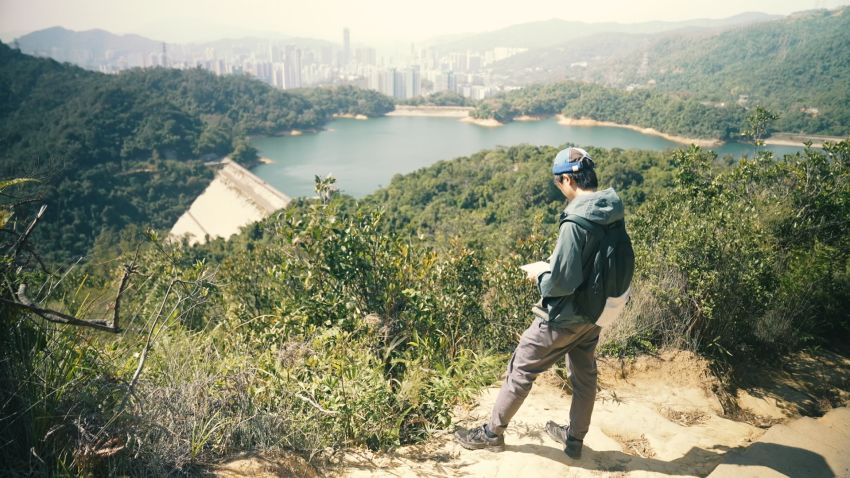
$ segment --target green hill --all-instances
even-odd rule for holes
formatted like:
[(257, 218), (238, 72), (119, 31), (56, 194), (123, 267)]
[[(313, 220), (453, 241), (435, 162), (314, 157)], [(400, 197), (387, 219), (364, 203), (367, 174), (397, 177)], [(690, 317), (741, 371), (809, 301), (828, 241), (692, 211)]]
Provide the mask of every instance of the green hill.
[(475, 118), (493, 118), (502, 122), (511, 121), (514, 117), (522, 115), (542, 116), (560, 114), (574, 118), (584, 118), (652, 128), (662, 132), (692, 138), (712, 138), (724, 140), (738, 139), (745, 124), (746, 110), (739, 105), (724, 105), (720, 107), (699, 101), (689, 95), (673, 94), (644, 89), (628, 91), (596, 84), (568, 81), (559, 83), (534, 85), (481, 101), (471, 113)]
[(202, 70), (178, 70), (158, 69), (132, 70), (116, 75), (104, 75), (46, 59), (29, 57), (0, 43), (0, 178), (29, 177), (40, 180), (37, 195), (48, 204), (48, 220), (37, 231), (35, 242), (48, 257), (59, 258), (86, 253), (99, 233), (120, 230), (128, 224), (149, 224), (156, 228), (169, 227), (207, 183), (212, 174), (201, 166), (201, 157), (218, 157), (232, 152), (236, 160), (251, 160), (254, 153), (244, 140), (247, 134), (273, 134), (285, 130), (318, 128), (337, 111), (379, 115), (394, 108), (390, 100), (377, 93), (348, 87), (326, 90), (281, 91), (245, 76), (218, 77)]
[[(600, 83), (620, 89), (633, 85), (717, 105), (761, 105), (781, 114), (775, 126), (780, 131), (843, 136), (850, 133), (850, 51), (847, 33), (850, 29), (850, 8), (844, 7), (832, 11), (820, 10), (800, 13), (783, 19), (742, 26), (724, 31), (691, 33), (683, 32), (660, 35), (648, 41), (647, 37), (604, 36), (597, 40), (610, 47), (606, 53), (592, 45), (594, 39), (584, 39), (583, 43), (531, 51), (506, 61), (494, 68), (495, 73), (517, 77), (516, 71), (543, 57), (547, 60), (535, 65), (538, 71), (526, 71), (527, 81), (569, 79)], [(594, 57), (581, 56), (579, 50), (586, 49), (600, 53)], [(572, 65), (578, 61), (587, 61), (586, 68)]]
[[(121, 304), (123, 333), (112, 335), (43, 322), (19, 307), (9, 307), (15, 288), (5, 286), (0, 293), (0, 317), (11, 326), (0, 328), (0, 411), (8, 424), (0, 429), (0, 459), (17, 473), (42, 476), (69, 470), (81, 475), (182, 475), (246, 451), (264, 454), (294, 452), (313, 457), (332, 456), (343, 448), (391, 449), (452, 427), (452, 410), (497, 378), (517, 337), (529, 323), (537, 291), (517, 266), (546, 256), (556, 237), (558, 212), (564, 201), (550, 190), (549, 164), (556, 148), (525, 145), (481, 152), (394, 178), (390, 186), (361, 202), (344, 196), (299, 201), (229, 240), (218, 239), (197, 247), (166, 242), (126, 247), (122, 258), (138, 266)], [(824, 152), (815, 149), (781, 159), (765, 154), (750, 160), (723, 162), (696, 147), (667, 153), (592, 149), (604, 185), (616, 187), (627, 203), (627, 221), (637, 256), (631, 300), (599, 352), (617, 356), (672, 347), (694, 350), (724, 371), (763, 360), (774, 362), (800, 347), (826, 347), (846, 351), (850, 327), (845, 308), (850, 296), (850, 238), (846, 226), (850, 212), (850, 142), (845, 141)], [(109, 257), (94, 257), (87, 275), (75, 270), (41, 302), (92, 319), (113, 302), (116, 278), (109, 273)], [(47, 281), (7, 251), (0, 267), (7, 284)]]
[(843, 135), (850, 133), (850, 14), (850, 7), (836, 10), (810, 12), (782, 20), (740, 28), (706, 39), (668, 38), (645, 50), (646, 65), (640, 66), (643, 56), (638, 54), (616, 62), (620, 69), (613, 70), (613, 62), (603, 68), (617, 72), (617, 77), (609, 77), (620, 85), (654, 80), (658, 90), (672, 92), (688, 92), (703, 100), (730, 103), (746, 98), (746, 104), (761, 104), (781, 114), (776, 126), (781, 131)]

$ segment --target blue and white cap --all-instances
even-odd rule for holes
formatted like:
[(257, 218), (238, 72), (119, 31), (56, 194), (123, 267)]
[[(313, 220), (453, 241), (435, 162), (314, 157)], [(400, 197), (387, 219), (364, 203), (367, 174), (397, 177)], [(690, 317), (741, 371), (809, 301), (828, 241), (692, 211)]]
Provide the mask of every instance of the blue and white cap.
[(553, 162), (552, 171), (554, 175), (577, 172), (587, 168), (592, 168), (594, 165), (592, 159), (584, 149), (576, 147), (569, 147), (559, 152), (556, 156)]

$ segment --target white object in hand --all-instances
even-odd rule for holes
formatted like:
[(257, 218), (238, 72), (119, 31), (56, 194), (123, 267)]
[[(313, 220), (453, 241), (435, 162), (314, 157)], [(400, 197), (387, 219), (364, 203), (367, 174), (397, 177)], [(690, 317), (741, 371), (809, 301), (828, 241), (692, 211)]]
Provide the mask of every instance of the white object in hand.
[(541, 273), (550, 271), (550, 267), (549, 263), (542, 261), (524, 265), (519, 267), (528, 274), (529, 277), (536, 277)]

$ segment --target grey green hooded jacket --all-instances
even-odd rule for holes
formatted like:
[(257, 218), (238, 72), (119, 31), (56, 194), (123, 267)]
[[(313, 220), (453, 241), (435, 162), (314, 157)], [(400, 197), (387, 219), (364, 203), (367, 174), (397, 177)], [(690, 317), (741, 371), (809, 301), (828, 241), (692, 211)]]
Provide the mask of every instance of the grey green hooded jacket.
[[(582, 267), (596, 252), (594, 247), (585, 247), (591, 234), (573, 222), (564, 222), (560, 227), (558, 240), (554, 250), (549, 259), (550, 270), (539, 275), (537, 281), (542, 299), (533, 308), (534, 314), (544, 320), (561, 327), (579, 323), (595, 323), (597, 317), (585, 317), (575, 312), (574, 293), (584, 280)], [(601, 225), (606, 225), (624, 218), (624, 208), (622, 202), (614, 190), (612, 188), (581, 195), (570, 201), (564, 211), (565, 215), (577, 215)]]

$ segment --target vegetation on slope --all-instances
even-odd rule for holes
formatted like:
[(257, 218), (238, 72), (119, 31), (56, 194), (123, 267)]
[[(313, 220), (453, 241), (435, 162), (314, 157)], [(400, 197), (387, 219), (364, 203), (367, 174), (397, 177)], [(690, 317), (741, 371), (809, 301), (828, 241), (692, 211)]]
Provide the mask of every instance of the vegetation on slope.
[[(615, 34), (586, 37), (559, 46), (532, 50), (494, 65), (494, 75), (520, 80), (520, 84), (577, 80), (606, 85), (621, 90), (629, 86), (648, 89), (653, 94), (641, 93), (643, 98), (666, 95), (726, 107), (732, 113), (725, 113), (719, 108), (718, 115), (729, 116), (734, 127), (734, 108), (739, 102), (745, 106), (763, 105), (781, 116), (774, 126), (779, 131), (844, 136), (850, 134), (850, 51), (847, 47), (847, 32), (850, 28), (850, 9), (842, 7), (832, 11), (816, 10), (773, 21), (757, 23), (723, 31), (678, 32), (648, 36)], [(626, 110), (619, 113), (622, 119), (633, 120), (632, 124), (655, 127), (643, 118), (630, 118), (635, 106), (624, 105)], [(664, 117), (661, 122), (670, 122), (662, 131), (674, 133), (688, 120)], [(630, 97), (618, 90), (614, 96)], [(603, 119), (614, 118), (610, 110)], [(712, 130), (699, 127), (703, 134)], [(575, 66), (582, 61), (587, 66)]]
[(584, 118), (652, 128), (667, 133), (694, 138), (717, 138), (723, 140), (739, 139), (746, 114), (745, 109), (737, 106), (716, 107), (704, 104), (691, 97), (670, 95), (643, 89), (628, 92), (595, 84), (571, 82), (542, 85), (536, 85), (513, 91), (479, 103), (472, 115), (478, 118), (493, 118), (502, 122), (511, 121), (514, 117), (522, 115), (549, 115), (560, 114), (574, 118)]
[[(842, 7), (833, 11), (818, 10), (780, 20), (727, 31), (707, 38), (675, 36), (661, 40), (643, 52), (634, 52), (627, 58), (621, 58), (602, 67), (619, 86), (654, 80), (657, 90), (664, 92), (690, 94), (702, 101), (733, 104), (744, 94), (751, 105), (759, 104), (779, 113), (780, 117), (775, 126), (780, 131), (843, 136), (850, 133), (850, 54), (847, 48), (847, 32), (850, 28), (850, 8)], [(640, 64), (645, 57), (647, 64)]]
[[(114, 253), (96, 257), (93, 266), (58, 278), (44, 275), (27, 251), (16, 252), (16, 236), (8, 233), (0, 309), (4, 322), (0, 365), (3, 462), (22, 471), (117, 474), (188, 472), (240, 450), (297, 450), (311, 456), (323, 450), (354, 446), (385, 448), (420, 439), (430, 430), (448, 428), (453, 405), (494, 379), (527, 322), (536, 291), (516, 268), (549, 252), (556, 235), (554, 218), (563, 203), (548, 192), (548, 166), (555, 149), (524, 146), (484, 152), (396, 178), (390, 187), (361, 202), (342, 197), (300, 201), (277, 216), (246, 228), (237, 238), (197, 247), (155, 241), (137, 251), (137, 243), (126, 243), (121, 260), (134, 264), (131, 284), (122, 301), (124, 333), (114, 336), (46, 323), (18, 305), (12, 292), (22, 283), (46, 285), (40, 303), (90, 319), (100, 317), (114, 296)], [(687, 347), (727, 364), (775, 356), (802, 346), (846, 347), (850, 326), (844, 306), (850, 299), (850, 236), (844, 227), (850, 219), (850, 141), (780, 159), (765, 153), (732, 165), (717, 161), (713, 154), (694, 147), (671, 154), (594, 150), (603, 179), (623, 194), (638, 258), (633, 298), (606, 349), (615, 353), (670, 344)], [(319, 183), (320, 194), (328, 191), (328, 180)], [(10, 205), (3, 217), (18, 212)]]
[[(172, 171), (178, 185), (180, 168), (199, 167), (191, 159), (203, 133), (223, 121), (231, 134), (320, 121), (328, 112), (305, 97), (269, 91), (242, 78), (223, 80), (198, 72), (140, 71), (109, 78), (41, 60), (34, 61), (7, 50), (30, 83), (2, 80), (0, 94), (14, 100), (2, 116), (3, 145), (15, 162), (3, 163), (19, 176), (26, 157), (12, 155), (41, 148), (36, 134), (12, 128), (15, 120), (44, 129), (44, 141), (70, 161), (46, 184), (0, 182), (0, 278), (0, 462), (20, 474), (141, 475), (187, 473), (239, 451), (297, 450), (308, 456), (352, 446), (390, 448), (450, 426), (452, 407), (495, 378), (528, 320), (536, 292), (518, 270), (518, 265), (540, 259), (553, 247), (562, 200), (551, 188), (548, 169), (556, 148), (523, 146), (486, 151), (395, 178), (390, 186), (362, 201), (331, 196), (328, 179), (317, 184), (321, 199), (304, 200), (261, 223), (249, 226), (236, 238), (195, 247), (163, 241), (151, 230), (144, 243), (129, 234), (100, 241), (88, 263), (55, 276), (29, 248), (56, 217), (42, 217), (30, 235), (32, 193), (44, 187), (68, 186), (48, 198), (80, 198), (67, 211), (84, 211), (77, 221), (90, 227), (120, 218), (91, 219), (122, 194), (142, 211), (165, 182), (146, 179)], [(604, 186), (614, 186), (624, 197), (638, 258), (634, 295), (607, 350), (617, 352), (666, 345), (684, 346), (726, 364), (774, 356), (804, 346), (846, 347), (850, 326), (845, 308), (850, 291), (850, 140), (836, 145), (779, 159), (766, 152), (748, 160), (724, 162), (697, 148), (668, 153), (592, 149)], [(59, 75), (78, 96), (98, 101), (69, 102), (38, 82), (46, 75)], [(290, 110), (264, 111), (256, 99), (239, 97), (242, 90), (268, 96)], [(104, 321), (98, 331), (55, 322), (73, 318)], [(226, 81), (231, 97), (216, 97), (205, 82)], [(340, 90), (346, 108), (360, 107), (357, 90)], [(178, 88), (152, 104), (141, 92)], [(531, 114), (549, 107), (520, 96)], [(129, 274), (129, 286), (115, 293), (122, 270)], [(557, 98), (575, 89), (554, 87), (546, 92)], [(326, 93), (315, 93), (315, 102), (333, 105)], [(135, 113), (121, 121), (109, 115)]]
[(394, 107), (389, 99), (375, 92), (344, 87), (340, 88), (285, 92), (244, 76), (218, 77), (202, 70), (185, 71), (161, 69), (133, 70), (111, 76), (24, 55), (0, 44), (0, 177), (32, 177), (41, 180), (35, 194), (47, 201), (49, 220), (38, 230), (35, 243), (48, 258), (56, 259), (85, 254), (99, 234), (118, 231), (131, 224), (149, 224), (157, 228), (168, 228), (207, 184), (212, 175), (202, 167), (200, 158), (229, 154), (240, 161), (253, 161), (257, 152), (244, 140), (247, 134), (274, 134), (283, 130), (319, 127), (338, 111), (380, 116)]

